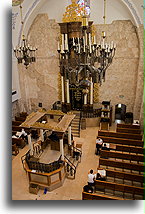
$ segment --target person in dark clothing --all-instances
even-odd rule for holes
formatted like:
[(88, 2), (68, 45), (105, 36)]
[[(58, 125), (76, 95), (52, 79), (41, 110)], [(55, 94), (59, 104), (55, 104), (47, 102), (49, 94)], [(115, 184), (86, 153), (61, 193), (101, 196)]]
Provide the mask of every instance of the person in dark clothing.
[(101, 138), (97, 138), (99, 139), (96, 139), (96, 148), (97, 150), (96, 155), (99, 155), (100, 153), (100, 149), (102, 148), (103, 140)]
[(106, 181), (105, 180), (107, 179), (104, 177), (102, 177), (100, 173), (97, 173), (96, 180)]
[(102, 150), (106, 150), (110, 151), (110, 148), (108, 148), (105, 142), (102, 146)]

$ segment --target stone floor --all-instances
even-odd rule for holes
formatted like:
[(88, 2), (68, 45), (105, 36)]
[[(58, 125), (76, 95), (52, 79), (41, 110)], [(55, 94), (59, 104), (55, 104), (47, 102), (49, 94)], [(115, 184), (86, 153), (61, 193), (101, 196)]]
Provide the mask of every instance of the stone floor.
[[(95, 142), (98, 131), (98, 127), (90, 127), (85, 130), (81, 130), (81, 137), (79, 138), (74, 138), (77, 144), (78, 143), (82, 143), (82, 149), (83, 153), (81, 163), (78, 165), (75, 180), (65, 179), (63, 186), (51, 192), (47, 192), (46, 194), (43, 194), (43, 190), (39, 190), (38, 195), (36, 195), (29, 193), (29, 184), (28, 179), (22, 165), (21, 160), (21, 156), (22, 156), (29, 150), (28, 146), (26, 146), (21, 150), (17, 156), (13, 158), (12, 163), (12, 199), (15, 200), (37, 200), (50, 200), (81, 200), (82, 194), (82, 190), (83, 186), (87, 184), (87, 175), (89, 170), (92, 169), (96, 172), (96, 170), (98, 166), (99, 156), (95, 156)], [(115, 123), (111, 128), (112, 131), (116, 130), (115, 129)]]

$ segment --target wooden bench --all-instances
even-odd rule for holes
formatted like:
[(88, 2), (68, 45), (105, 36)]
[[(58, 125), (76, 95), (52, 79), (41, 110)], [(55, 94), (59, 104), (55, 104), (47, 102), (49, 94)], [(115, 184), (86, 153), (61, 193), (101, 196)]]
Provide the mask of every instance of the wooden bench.
[(21, 149), (25, 147), (26, 144), (24, 140), (20, 138), (12, 138), (12, 145), (16, 144), (17, 146), (21, 148)]
[(119, 151), (133, 153), (140, 154), (144, 154), (144, 148), (139, 147), (135, 147), (124, 145), (116, 145), (116, 151)]
[(22, 123), (22, 121), (12, 121), (12, 126), (20, 126)]
[(103, 131), (98, 131), (98, 136), (102, 137), (101, 136), (111, 137), (118, 138), (129, 139), (138, 140), (142, 140), (142, 135), (136, 134), (122, 133), (113, 132)]
[(129, 139), (117, 138), (102, 136), (97, 136), (100, 137), (103, 141), (103, 142), (107, 143), (111, 143), (114, 144), (112, 143), (119, 144), (127, 145), (134, 146), (143, 147), (144, 143), (142, 140), (135, 140)]
[(106, 189), (111, 190), (112, 190), (113, 194), (114, 195), (115, 195), (115, 191), (121, 192), (123, 193), (123, 197), (124, 199), (124, 194), (127, 193), (133, 194), (132, 195), (133, 200), (135, 200), (135, 195), (139, 195), (143, 196), (144, 194), (144, 188), (140, 187), (137, 187), (124, 184), (120, 184), (112, 182), (103, 181), (97, 180), (95, 180), (95, 187), (96, 191), (97, 189), (104, 192), (105, 194), (106, 190)]
[(135, 155), (127, 153), (123, 153), (115, 151), (111, 151), (101, 150), (100, 153), (100, 157), (103, 158), (113, 158), (118, 159), (129, 160), (131, 163), (131, 161), (144, 162), (144, 155)]
[(106, 169), (106, 174), (107, 180), (109, 176), (110, 177), (114, 178), (114, 182), (115, 180), (115, 178), (122, 179), (124, 184), (124, 180), (128, 180), (133, 182), (133, 181), (141, 183), (142, 187), (144, 182), (144, 177), (143, 175), (139, 175), (132, 173), (123, 172), (109, 169)]
[(84, 192), (82, 192), (82, 200), (127, 200), (119, 197), (118, 197), (107, 195), (99, 194), (95, 193), (95, 194)]
[(117, 168), (121, 168), (122, 170), (126, 169), (128, 170), (135, 171), (139, 172), (140, 175), (142, 171), (143, 173), (144, 171), (144, 165), (142, 164), (137, 164), (124, 162), (111, 160), (107, 159), (99, 158), (99, 169), (101, 165), (102, 166), (106, 166), (106, 168), (111, 167)]
[(123, 128), (134, 129), (140, 129), (140, 125), (136, 125), (126, 124), (117, 124), (118, 129), (119, 128)]
[(21, 117), (15, 116), (15, 120), (17, 121), (21, 121), (24, 122), (26, 118), (25, 117)]
[(12, 155), (17, 155), (19, 152), (19, 150), (17, 146), (15, 145), (17, 144), (13, 144), (12, 147)]
[(28, 115), (27, 112), (21, 112), (20, 115), (20, 117), (25, 117), (25, 119)]
[(137, 134), (141, 134), (141, 130), (139, 129), (135, 129), (121, 128), (117, 127), (116, 132), (121, 133), (128, 133)]

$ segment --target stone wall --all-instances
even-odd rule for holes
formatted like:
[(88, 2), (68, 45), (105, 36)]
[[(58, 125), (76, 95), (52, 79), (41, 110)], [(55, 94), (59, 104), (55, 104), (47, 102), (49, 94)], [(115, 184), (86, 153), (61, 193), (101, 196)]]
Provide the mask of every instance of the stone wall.
[(32, 24), (28, 34), (28, 38), (29, 44), (38, 48), (37, 55), (36, 63), (31, 64), (27, 70), (23, 65), (19, 65), (19, 75), (21, 94), (20, 106), (23, 107), (24, 111), (30, 112), (38, 108), (38, 103), (42, 103), (42, 107), (47, 109), (51, 108), (53, 103), (58, 100), (58, 81), (59, 63), (57, 49), (57, 44), (59, 33), (59, 25), (53, 20), (49, 20), (48, 15), (46, 14), (39, 14), (35, 19)]
[[(113, 23), (109, 25), (96, 25), (96, 32), (97, 40), (99, 41), (102, 30), (106, 31), (107, 37), (107, 41), (113, 41), (117, 44), (116, 53), (113, 62), (106, 72), (106, 80), (99, 89), (99, 101), (101, 102), (104, 100), (111, 100), (111, 104), (113, 105), (113, 110), (115, 109), (115, 105), (119, 103), (127, 105), (127, 112), (134, 112), (134, 119), (139, 119), (140, 111), (137, 115), (138, 110), (141, 108), (142, 97), (139, 96), (143, 93), (142, 81), (143, 71), (143, 51), (141, 50), (143, 41), (142, 25), (137, 31), (135, 26), (128, 20), (124, 21), (113, 21)], [(135, 113), (135, 106), (138, 106)], [(139, 101), (137, 104), (137, 99)], [(114, 110), (113, 115), (114, 117)]]
[[(134, 112), (134, 119), (143, 118), (143, 110), (141, 111), (143, 88), (143, 25), (137, 28), (129, 20), (121, 21), (113, 21), (113, 23), (108, 25), (96, 25), (96, 30), (97, 42), (99, 42), (101, 38), (101, 34), (102, 30), (106, 31), (107, 37), (107, 42), (115, 41), (117, 47), (115, 56), (111, 65), (107, 70), (106, 75), (106, 81), (99, 88), (99, 102), (106, 100), (111, 100), (111, 104), (113, 105), (113, 120), (115, 115), (114, 113), (115, 105), (119, 103), (127, 105), (127, 112)], [(50, 20), (47, 14), (39, 14), (33, 22), (28, 34), (29, 43), (33, 46), (37, 46), (38, 49), (37, 54), (37, 61), (26, 69), (25, 69), (23, 65), (19, 65), (19, 78), (20, 82), (21, 98), (19, 101), (19, 105), (20, 111), (25, 111), (30, 112), (38, 109), (38, 103), (42, 103), (43, 107), (47, 109), (51, 108), (53, 103), (58, 100), (58, 83), (59, 63), (57, 49), (57, 43), (60, 31), (59, 26), (54, 20)]]

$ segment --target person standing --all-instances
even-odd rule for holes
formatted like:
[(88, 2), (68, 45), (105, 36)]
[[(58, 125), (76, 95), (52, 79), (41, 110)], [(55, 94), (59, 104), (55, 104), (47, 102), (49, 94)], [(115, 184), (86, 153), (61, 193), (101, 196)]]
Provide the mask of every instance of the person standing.
[(97, 151), (96, 154), (99, 155), (100, 151), (101, 147), (102, 149), (103, 140), (101, 138), (97, 138), (96, 141), (96, 147)]
[(91, 169), (88, 174), (88, 185), (93, 187), (94, 185), (94, 181), (96, 176), (97, 175), (93, 174), (93, 170)]

